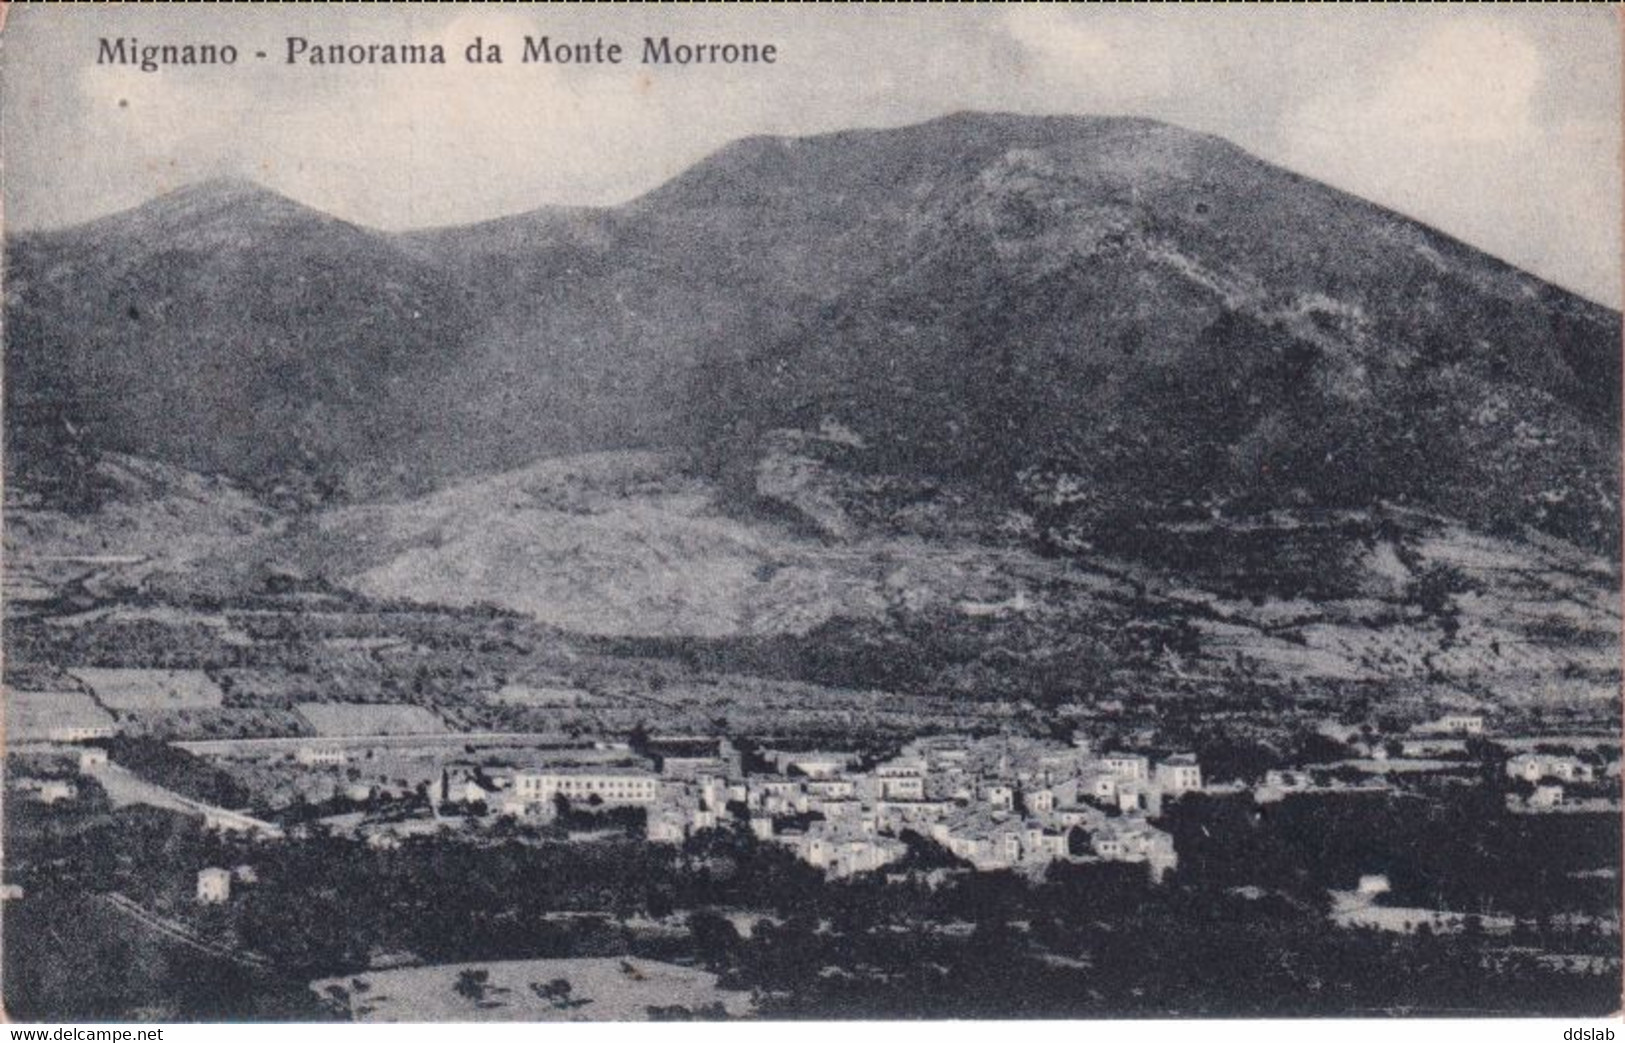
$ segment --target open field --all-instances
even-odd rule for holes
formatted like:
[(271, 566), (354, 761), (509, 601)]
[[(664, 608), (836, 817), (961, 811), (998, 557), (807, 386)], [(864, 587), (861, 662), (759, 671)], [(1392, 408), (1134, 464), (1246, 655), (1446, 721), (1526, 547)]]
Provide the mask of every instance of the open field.
[(445, 724), (430, 712), (420, 707), (401, 704), (303, 703), (297, 706), (298, 712), (307, 719), (321, 736), (431, 734), (445, 731)]
[(5, 701), (4, 733), (8, 742), (15, 743), (48, 739), (57, 729), (107, 726), (112, 724), (112, 717), (87, 694), (72, 690), (49, 691), (20, 691), (7, 687)]
[(75, 668), (72, 673), (89, 686), (101, 703), (112, 709), (134, 711), (211, 708), (220, 706), (224, 697), (217, 685), (201, 670), (120, 669), (116, 668)]
[(592, 703), (592, 695), (578, 688), (555, 685), (531, 684), (507, 684), (491, 696), (491, 701), (502, 704), (533, 707), (556, 708), (560, 707), (569, 708)]
[[(649, 1021), (651, 1007), (682, 1007), (691, 1010), (719, 1003), (729, 1015), (742, 1016), (752, 1010), (748, 995), (718, 989), (715, 974), (652, 960), (609, 957), (456, 964), (376, 972), (313, 982), (311, 988), (324, 999), (337, 997), (355, 1020), (367, 1022), (484, 1021)], [(458, 990), (459, 977), (469, 972), (488, 975), (479, 983)], [(567, 994), (557, 982), (568, 982)]]

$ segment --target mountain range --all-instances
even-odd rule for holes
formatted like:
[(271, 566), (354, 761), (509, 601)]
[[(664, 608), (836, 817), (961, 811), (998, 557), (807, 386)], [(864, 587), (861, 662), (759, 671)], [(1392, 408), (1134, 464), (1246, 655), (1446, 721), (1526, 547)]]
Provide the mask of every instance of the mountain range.
[(959, 114), (909, 128), (739, 140), (645, 196), (613, 208), (549, 208), (463, 227), (391, 233), (356, 226), (240, 180), (202, 183), (85, 225), (6, 238), (6, 462), (8, 483), (47, 513), (8, 531), (8, 541), (94, 531), (103, 516), (162, 552), (190, 517), (211, 535), (183, 558), (199, 582), (239, 584), (290, 565), (379, 596), (508, 607), (568, 630), (621, 637), (804, 642), (786, 654), (831, 681), (871, 680), (873, 663), (934, 664), (924, 675), (881, 681), (986, 690), (1004, 675), (1064, 687), (1103, 664), (1229, 663), (1238, 649), (1291, 675), (1438, 680), (1527, 693), (1530, 677), (1617, 678), (1621, 321), (1618, 313), (1553, 286), (1415, 221), (1260, 160), (1222, 140), (1149, 120)]
[(1070, 499), (1056, 488), (1088, 487), (1063, 520), (1098, 533), (1153, 515), (1403, 502), (1507, 532), (1525, 524), (1608, 552), (1618, 531), (1619, 316), (1403, 217), (1258, 160), (1222, 140), (1142, 119), (959, 115), (904, 129), (742, 140), (632, 203), (610, 209), (546, 209), (466, 227), (388, 234), (352, 225), (241, 181), (206, 182), (80, 227), (8, 238), (6, 387), (13, 467), (47, 455), (64, 421), (93, 444), (235, 479), (262, 490), (301, 484), (350, 501), (407, 495), (559, 453), (631, 447), (685, 447), (734, 476), (748, 472), (767, 431), (840, 423), (865, 443), (852, 462), (866, 471), (968, 481), (1020, 500)]

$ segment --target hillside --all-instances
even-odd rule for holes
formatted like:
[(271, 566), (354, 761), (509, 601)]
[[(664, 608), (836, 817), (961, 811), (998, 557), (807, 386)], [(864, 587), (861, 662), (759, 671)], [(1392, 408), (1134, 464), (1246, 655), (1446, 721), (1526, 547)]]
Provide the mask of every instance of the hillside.
[[(1246, 523), (1180, 524), (1166, 534), (1185, 554), (1158, 565), (1097, 552), (1063, 557), (1040, 554), (1010, 517), (975, 516), (949, 494), (915, 508), (913, 533), (848, 517), (845, 535), (731, 510), (729, 493), (666, 454), (609, 453), (557, 459), (396, 504), (346, 507), (241, 548), (199, 571), (268, 562), (312, 570), (369, 597), (453, 606), (494, 605), (575, 634), (642, 641), (665, 654), (701, 655), (716, 668), (858, 687), (1057, 704), (1178, 692), (1225, 700), (1247, 691), (1310, 694), (1339, 701), (1363, 691), (1473, 705), (1605, 706), (1617, 696), (1618, 677), (1617, 574), (1608, 562), (1556, 541), (1512, 541), (1477, 534), (1452, 521), (1395, 508), (1333, 513), (1283, 512)], [(806, 472), (797, 497), (845, 498), (841, 476), (817, 469)], [(764, 473), (762, 496), (783, 496), (783, 483)]]
[(412, 430), (416, 387), (435, 380), (447, 361), (444, 351), (474, 319), (466, 298), (440, 272), (409, 257), (385, 236), (337, 220), (241, 181), (217, 181), (183, 189), (129, 212), (64, 231), (21, 236), (7, 243), (7, 432), (16, 436), (10, 467), (48, 469), (61, 422), (101, 448), (145, 454), (194, 470), (225, 473), (265, 491), (294, 495), (300, 486), (368, 488), (377, 476), (409, 464), (394, 454), (402, 434)]
[[(1527, 525), (1618, 554), (1619, 318), (1402, 217), (1258, 161), (1223, 141), (1144, 121), (962, 118), (913, 129), (933, 169), (891, 169), (911, 203), (880, 269), (839, 296), (803, 333), (757, 348), (744, 364), (708, 367), (694, 385), (707, 443), (735, 467), (756, 457), (761, 431), (836, 421), (870, 447), (849, 462), (866, 471), (974, 479), (1042, 513), (1053, 539), (1116, 542), (1148, 519), (1248, 514), (1277, 507), (1365, 508), (1380, 500), (1421, 507), (1510, 534)], [(834, 135), (784, 149), (810, 171), (872, 150), (874, 134)]]

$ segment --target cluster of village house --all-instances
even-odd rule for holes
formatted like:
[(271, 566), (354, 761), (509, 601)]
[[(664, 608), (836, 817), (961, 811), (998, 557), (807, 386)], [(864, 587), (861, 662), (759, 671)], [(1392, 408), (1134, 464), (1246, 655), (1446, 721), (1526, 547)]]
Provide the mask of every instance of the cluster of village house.
[(1576, 757), (1567, 755), (1545, 755), (1534, 753), (1521, 753), (1508, 760), (1505, 769), (1509, 777), (1535, 784), (1534, 789), (1523, 802), (1527, 807), (1538, 809), (1554, 808), (1563, 805), (1566, 799), (1563, 783), (1585, 783), (1594, 781), (1596, 774), (1592, 766)]
[[(439, 830), (444, 806), (483, 804), (491, 812), (536, 820), (554, 816), (561, 798), (572, 807), (644, 808), (648, 840), (673, 844), (742, 816), (759, 839), (783, 845), (833, 878), (882, 869), (906, 857), (905, 832), (928, 837), (978, 870), (1038, 871), (1056, 860), (1109, 860), (1144, 864), (1156, 880), (1178, 864), (1171, 836), (1154, 825), (1165, 801), (1205, 788), (1201, 768), (1191, 754), (1177, 754), (1154, 762), (1142, 753), (1096, 752), (1081, 734), (1070, 745), (1016, 736), (920, 738), (877, 764), (849, 752), (765, 750), (755, 760), (760, 770), (745, 771), (741, 754), (726, 737), (657, 738), (640, 758), (623, 743), (597, 743), (600, 762), (524, 767), (455, 763), (445, 766), (432, 792), (433, 819), (370, 824), (358, 813), (356, 827), (372, 841), (393, 845), (404, 833)], [(1572, 754), (1519, 752), (1505, 761), (1506, 776), (1535, 786), (1527, 797), (1508, 796), (1522, 810), (1565, 810), (1564, 785), (1592, 783), (1604, 769)], [(1476, 715), (1453, 715), (1414, 725), (1400, 744), (1405, 757), (1463, 752), (1465, 739), (1485, 734), (1484, 719)], [(1270, 770), (1252, 789), (1260, 802), (1317, 788), (1309, 770)], [(320, 770), (347, 766), (351, 753), (344, 745), (316, 742), (300, 745), (292, 757), (301, 767)], [(71, 780), (17, 777), (10, 784), (45, 804), (73, 800), (78, 794)], [(107, 764), (106, 751), (77, 735), (57, 740), (73, 743), (81, 773), (95, 774)], [(231, 874), (212, 870), (199, 878), (199, 900), (220, 901), (229, 890)], [(377, 791), (358, 781), (345, 792), (360, 800)], [(224, 828), (275, 827), (239, 816)], [(1372, 741), (1367, 755), (1382, 760), (1381, 745)], [(1344, 738), (1357, 750), (1362, 747), (1352, 734)]]
[(753, 773), (742, 771), (740, 754), (727, 739), (693, 738), (656, 741), (649, 752), (657, 770), (624, 767), (582, 767), (498, 774), (472, 767), (446, 771), (437, 794), (444, 801), (483, 802), (500, 812), (534, 818), (551, 816), (561, 796), (573, 804), (646, 808), (648, 839), (671, 844), (729, 821), (740, 808), (758, 838), (781, 844), (834, 878), (880, 869), (903, 858), (908, 849), (900, 838), (907, 830), (932, 839), (979, 870), (1040, 868), (1058, 859), (1081, 858), (1145, 863), (1156, 879), (1178, 863), (1171, 837), (1149, 823), (1160, 814), (1163, 800), (1202, 789), (1201, 770), (1193, 755), (1176, 755), (1156, 763), (1137, 753), (1096, 753), (1082, 737), (1069, 746), (1015, 737), (986, 738), (936, 737), (915, 741), (892, 758), (865, 768), (854, 753), (764, 751), (772, 770)]
[[(79, 793), (77, 784), (71, 780), (60, 778), (42, 778), (20, 775), (11, 780), (12, 787), (22, 793), (29, 794), (40, 803), (55, 804), (76, 799)], [(77, 763), (80, 774), (90, 774), (108, 763), (107, 750), (97, 747), (88, 747), (77, 751)]]

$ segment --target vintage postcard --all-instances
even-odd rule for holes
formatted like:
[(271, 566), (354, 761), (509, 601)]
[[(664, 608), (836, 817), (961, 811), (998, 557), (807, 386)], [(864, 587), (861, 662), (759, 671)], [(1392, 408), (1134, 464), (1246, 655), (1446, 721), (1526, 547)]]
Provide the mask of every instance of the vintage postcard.
[(1487, 1017), (1601, 1017), (1621, 1007), (1620, 29), (1614, 9), (921, 8), (100, 5), (10, 8), (0, 38), (4, 197), (4, 816), (0, 980), (8, 1019), (52, 1023)]

